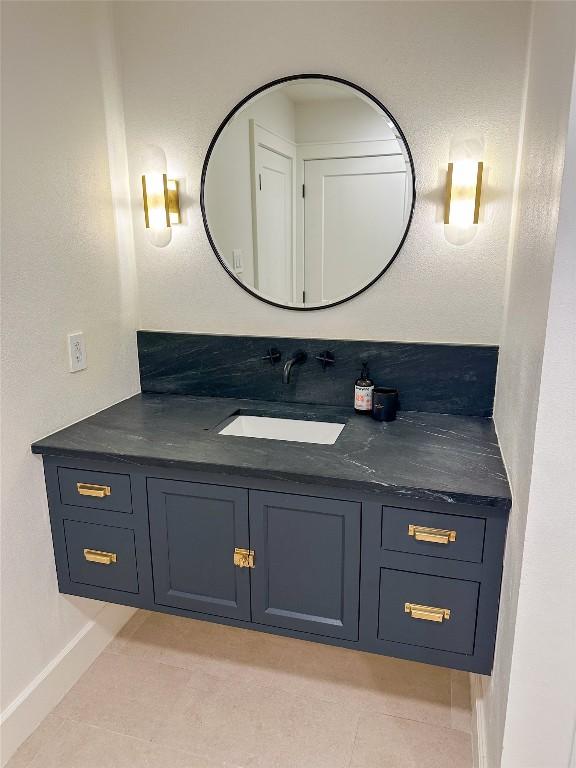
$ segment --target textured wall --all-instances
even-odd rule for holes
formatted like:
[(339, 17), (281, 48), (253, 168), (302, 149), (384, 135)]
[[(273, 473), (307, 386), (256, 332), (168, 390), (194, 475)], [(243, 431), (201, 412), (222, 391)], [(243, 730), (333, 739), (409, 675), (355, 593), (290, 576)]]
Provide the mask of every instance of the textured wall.
[[(522, 695), (517, 687), (520, 677), (508, 690), (512, 665), (519, 663), (525, 677), (539, 661), (533, 656), (517, 658), (517, 649), (533, 635), (533, 639), (548, 637), (547, 613), (553, 622), (566, 610), (547, 605), (545, 614), (532, 615), (532, 626), (515, 626), (518, 597), (528, 564), (523, 563), (524, 540), (531, 496), (531, 474), (543, 457), (533, 456), (548, 313), (552, 270), (556, 251), (556, 233), (562, 178), (576, 36), (576, 5), (569, 3), (535, 3), (534, 12), (524, 134), (519, 180), (517, 230), (510, 270), (508, 302), (501, 346), (495, 405), (495, 418), (502, 451), (508, 471), (514, 499), (509, 525), (497, 649), (493, 677), (485, 680), (485, 700), (490, 768), (499, 766), (502, 743), (512, 738), (510, 758), (505, 754), (505, 768), (559, 768), (567, 764), (553, 761), (555, 739), (540, 736), (549, 730), (540, 722), (547, 709), (543, 703), (538, 705), (540, 716), (534, 721), (516, 722), (516, 733), (504, 736), (509, 727), (506, 717), (508, 695), (512, 703), (510, 717), (518, 718)], [(558, 485), (554, 496), (548, 484), (549, 504), (529, 515), (552, 517), (559, 522), (547, 536), (544, 525), (537, 526), (532, 535), (545, 542), (568, 534), (568, 511), (553, 501), (561, 498), (562, 486)], [(540, 583), (546, 578), (546, 571), (555, 561), (554, 551), (548, 551), (548, 558), (534, 565), (533, 578)], [(570, 408), (570, 390), (557, 390), (556, 409)], [(563, 443), (559, 428), (556, 445), (560, 455), (567, 461), (571, 442)], [(539, 605), (537, 594), (529, 591), (523, 598), (535, 608)], [(533, 747), (520, 758), (517, 749), (522, 739)], [(567, 670), (574, 660), (562, 657)], [(548, 708), (558, 724), (555, 708)], [(551, 439), (545, 426), (544, 442)], [(569, 420), (569, 412), (564, 412), (561, 420)], [(535, 686), (535, 678), (531, 674), (527, 679)], [(560, 522), (564, 511), (566, 527)], [(543, 505), (542, 494), (536, 503)], [(549, 692), (555, 691), (551, 680)]]
[[(138, 391), (137, 363), (129, 268), (119, 257), (113, 216), (110, 172), (103, 81), (99, 63), (100, 44), (106, 45), (106, 30), (98, 12), (87, 3), (6, 3), (2, 6), (2, 187), (11, 193), (3, 195), (2, 226), (2, 448), (3, 456), (2, 539), (2, 625), (5, 630), (2, 637), (2, 709), (26, 687), (102, 607), (98, 603), (61, 596), (57, 588), (41, 460), (30, 453), (30, 442)], [(65, 334), (83, 329), (87, 344), (88, 369), (80, 373), (69, 374)]]
[[(499, 338), (528, 23), (527, 3), (393, 2), (156, 3), (116, 4), (118, 44), (122, 64), (139, 280), (140, 327), (157, 330), (414, 341), (497, 343)], [(351, 303), (320, 312), (300, 313), (269, 307), (249, 296), (228, 277), (213, 255), (203, 230), (198, 203), (201, 167), (210, 139), (224, 116), (242, 96), (269, 79), (300, 71), (333, 73), (363, 85), (387, 105), (405, 131), (415, 159), (418, 193), (415, 220), (402, 253), (382, 280)], [(486, 222), (470, 245), (458, 248), (447, 243), (438, 220), (439, 170), (446, 165), (452, 134), (479, 132), (486, 138), (488, 174)], [(186, 178), (191, 204), (186, 211), (187, 225), (175, 230), (172, 243), (162, 251), (149, 245), (143, 225), (138, 157), (145, 143), (160, 145), (167, 153), (169, 170)]]
[[(571, 765), (572, 738), (576, 731), (576, 665), (573, 660), (576, 641), (576, 517), (573, 510), (576, 493), (576, 293), (576, 126), (576, 77), (573, 86), (561, 204), (545, 340), (527, 519), (502, 763), (503, 768), (545, 768)], [(576, 41), (576, 6), (572, 36)], [(544, 604), (547, 608), (543, 617), (541, 608)]]

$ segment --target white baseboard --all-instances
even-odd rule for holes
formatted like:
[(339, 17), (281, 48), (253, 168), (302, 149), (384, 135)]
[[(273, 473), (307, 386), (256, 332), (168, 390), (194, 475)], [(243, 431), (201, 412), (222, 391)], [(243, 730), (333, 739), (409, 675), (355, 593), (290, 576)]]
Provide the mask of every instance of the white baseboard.
[(118, 605), (106, 604), (93, 620), (89, 621), (82, 629), (1, 714), (0, 723), (1, 764), (3, 767), (18, 748), (39, 725), (93, 662), (134, 613), (136, 609)]
[(471, 695), (472, 717), (472, 734), (473, 764), (474, 768), (489, 768), (488, 763), (485, 719), (484, 706), (484, 699), (483, 676), (476, 674), (470, 674)]

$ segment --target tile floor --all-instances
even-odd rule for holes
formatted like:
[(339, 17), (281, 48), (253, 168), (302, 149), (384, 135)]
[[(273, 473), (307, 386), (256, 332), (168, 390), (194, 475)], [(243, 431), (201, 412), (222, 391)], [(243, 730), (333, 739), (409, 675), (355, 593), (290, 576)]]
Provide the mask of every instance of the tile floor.
[(465, 673), (203, 622), (139, 611), (9, 762), (7, 768), (446, 768), (468, 768), (472, 766), (468, 677)]

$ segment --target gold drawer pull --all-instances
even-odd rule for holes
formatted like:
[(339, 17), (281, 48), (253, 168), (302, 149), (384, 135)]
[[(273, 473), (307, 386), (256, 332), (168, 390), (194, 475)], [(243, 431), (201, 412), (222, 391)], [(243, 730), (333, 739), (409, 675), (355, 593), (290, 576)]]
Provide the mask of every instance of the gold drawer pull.
[(444, 619), (450, 619), (451, 611), (447, 609), (416, 604), (406, 602), (405, 605), (405, 613), (409, 613), (412, 618), (442, 623)]
[(234, 555), (233, 559), (234, 565), (240, 568), (254, 568), (254, 551), (246, 549), (238, 548), (234, 548)]
[(101, 498), (112, 495), (110, 486), (90, 484), (78, 482), (76, 485), (79, 495)]
[(445, 544), (456, 541), (456, 531), (431, 528), (427, 527), (410, 524), (408, 527), (408, 535), (413, 537), (418, 541), (433, 542), (431, 543)]
[(109, 565), (117, 562), (117, 553), (108, 552), (85, 548), (83, 551), (85, 559), (90, 562), (106, 565)]

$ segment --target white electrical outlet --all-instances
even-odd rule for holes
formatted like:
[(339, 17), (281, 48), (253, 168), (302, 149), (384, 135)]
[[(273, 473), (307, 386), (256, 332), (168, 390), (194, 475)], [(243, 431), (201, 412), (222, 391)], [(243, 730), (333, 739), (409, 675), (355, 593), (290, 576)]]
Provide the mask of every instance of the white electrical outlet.
[(235, 273), (239, 274), (243, 272), (242, 249), (233, 249), (232, 253), (233, 257), (233, 269)]
[(85, 341), (83, 332), (77, 332), (68, 335), (69, 370), (71, 372), (76, 372), (85, 369), (87, 366)]

